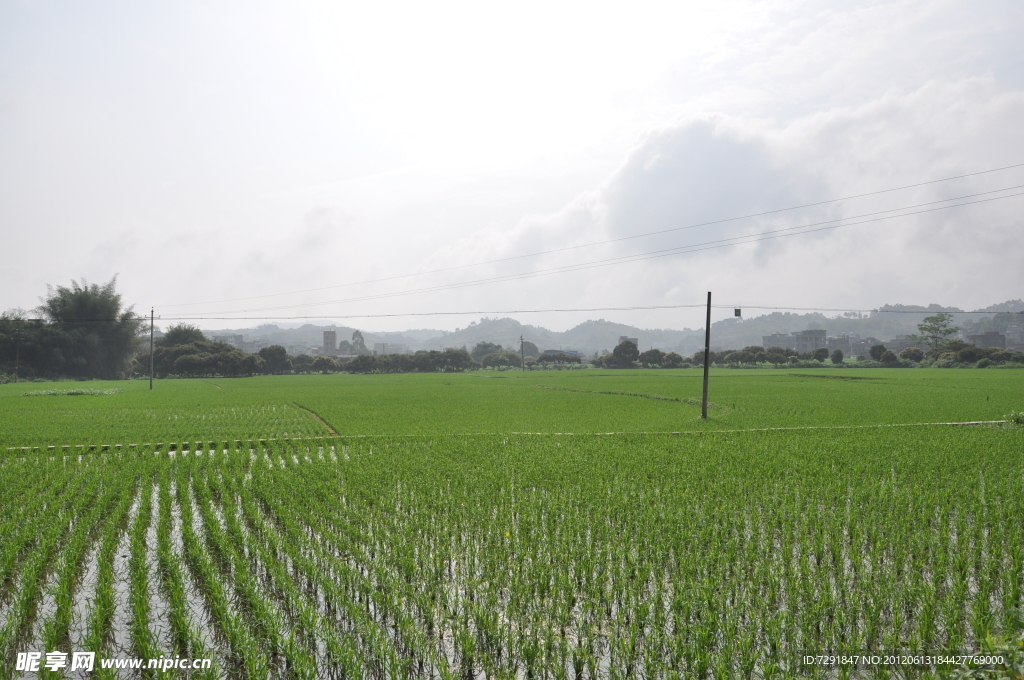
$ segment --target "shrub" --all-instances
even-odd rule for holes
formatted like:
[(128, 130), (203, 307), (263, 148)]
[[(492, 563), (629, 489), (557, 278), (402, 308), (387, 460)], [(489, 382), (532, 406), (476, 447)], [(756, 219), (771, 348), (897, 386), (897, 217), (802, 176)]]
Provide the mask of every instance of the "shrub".
[(986, 357), (983, 349), (973, 346), (966, 346), (958, 351), (956, 354), (957, 361), (964, 363), (974, 363)]
[(1019, 426), (1024, 426), (1024, 411), (1012, 411), (1012, 412), (1004, 416), (1008, 423)]
[(992, 360), (988, 359), (989, 358), (985, 358), (978, 361), (976, 365), (977, 368), (987, 368), (993, 364)]
[(880, 359), (881, 363), (886, 366), (894, 366), (899, 363), (899, 359), (896, 354), (889, 350), (887, 350), (881, 355)]

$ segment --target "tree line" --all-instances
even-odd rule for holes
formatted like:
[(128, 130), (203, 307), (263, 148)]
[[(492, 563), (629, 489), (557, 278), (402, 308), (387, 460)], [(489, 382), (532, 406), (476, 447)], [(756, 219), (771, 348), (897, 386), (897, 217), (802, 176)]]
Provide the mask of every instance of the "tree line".
[(139, 350), (144, 319), (135, 313), (131, 307), (124, 308), (116, 287), (116, 276), (105, 284), (72, 281), (70, 286), (48, 287), (48, 293), (32, 317), (20, 310), (0, 315), (0, 373), (32, 378), (122, 379), (130, 376), (133, 355)]
[[(23, 378), (121, 379), (149, 374), (148, 320), (123, 305), (114, 278), (104, 284), (72, 281), (70, 286), (50, 287), (32, 319), (24, 311), (0, 314), (0, 376), (16, 374)], [(363, 373), (446, 372), (486, 369), (524, 368), (554, 368), (582, 367), (582, 357), (564, 352), (541, 353), (535, 344), (525, 340), (519, 348), (506, 348), (491, 342), (479, 342), (472, 350), (460, 349), (433, 350), (399, 355), (373, 355), (366, 349), (361, 332), (355, 331), (351, 342), (342, 340), (340, 350), (360, 355), (344, 363), (330, 356), (289, 356), (284, 346), (272, 345), (252, 355), (225, 343), (210, 340), (195, 326), (181, 324), (171, 327), (155, 344), (152, 366), (157, 377), (246, 376), (263, 374), (352, 372)], [(858, 366), (981, 366), (1015, 363), (1024, 364), (1024, 353), (977, 347), (952, 338), (958, 331), (948, 313), (925, 318), (913, 339), (921, 345), (896, 354), (879, 343), (859, 358)], [(799, 365), (845, 364), (843, 353), (822, 348), (803, 354), (787, 348), (750, 346), (742, 349), (711, 353), (710, 362), (718, 366)], [(704, 351), (699, 351), (689, 358), (656, 349), (640, 352), (634, 342), (624, 341), (610, 353), (589, 362), (599, 368), (684, 368), (704, 365)]]

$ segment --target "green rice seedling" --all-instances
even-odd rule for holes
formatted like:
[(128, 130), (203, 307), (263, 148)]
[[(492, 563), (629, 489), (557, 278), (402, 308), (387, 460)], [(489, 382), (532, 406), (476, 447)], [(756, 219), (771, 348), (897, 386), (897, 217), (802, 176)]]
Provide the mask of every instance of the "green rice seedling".
[[(0, 548), (0, 594), (5, 595), (17, 574), (18, 560), (27, 550), (36, 544), (41, 529), (56, 518), (64, 502), (71, 498), (73, 493), (58, 483), (75, 481), (69, 476), (66, 480), (59, 478), (47, 480), (50, 484), (47, 491), (26, 503), (22, 512), (13, 511), (9, 521), (5, 523), (5, 536)], [(75, 483), (72, 488), (78, 488)]]
[[(114, 586), (114, 569), (115, 555), (128, 519), (137, 485), (134, 474), (129, 474), (120, 483), (121, 493), (117, 507), (107, 520), (102, 529), (97, 556), (98, 567), (92, 605), (84, 647), (99, 654), (107, 649), (116, 605), (116, 598)], [(109, 677), (114, 674), (108, 672), (104, 675)]]
[[(55, 590), (55, 597), (57, 608), (52, 618), (45, 622), (43, 632), (43, 641), (47, 650), (70, 649), (69, 631), (71, 623), (75, 593), (83, 560), (95, 536), (96, 530), (113, 509), (119, 493), (116, 483), (103, 490), (103, 496), (88, 510), (88, 514), (75, 522), (73, 532), (61, 556), (61, 562), (57, 569), (58, 578)], [(60, 675), (44, 668), (41, 674), (45, 677)]]
[(192, 511), (193, 505), (190, 487), (194, 478), (186, 477), (178, 467), (175, 482), (179, 505), (181, 509), (181, 531), (186, 562), (191, 570), (192, 576), (199, 586), (215, 623), (228, 645), (231, 652), (226, 664), (231, 671), (241, 673), (246, 677), (265, 677), (269, 671), (269, 660), (267, 654), (231, 606), (219, 573), (210, 556), (202, 547), (193, 527)]
[[(294, 637), (283, 634), (288, 628), (274, 605), (263, 592), (252, 572), (251, 563), (252, 555), (239, 523), (233, 494), (207, 475), (201, 496), (197, 496), (206, 528), (208, 540), (219, 545), (218, 551), (227, 554), (232, 563), (232, 572), (236, 595), (243, 604), (249, 619), (260, 634), (260, 638), (268, 642), (271, 650), (285, 657), (293, 673), (299, 677), (315, 677), (316, 665), (304, 647), (295, 643)], [(210, 489), (219, 500), (227, 531), (222, 533), (218, 522), (210, 513)]]
[(324, 641), (331, 667), (352, 671), (358, 668), (359, 653), (347, 635), (340, 635), (335, 626), (317, 611), (316, 603), (300, 592), (293, 576), (286, 571), (279, 558), (285, 553), (276, 532), (268, 526), (256, 507), (255, 503), (245, 487), (240, 487), (231, 491), (238, 491), (245, 521), (255, 539), (247, 544), (253, 549), (268, 572), (273, 583), (272, 588), (283, 602), (285, 608), (289, 613), (295, 629), (303, 634), (304, 642), (315, 651), (316, 643), (314, 637)]
[(83, 484), (82, 494), (76, 494), (71, 490), (66, 490), (51, 523), (43, 526), (34, 548), (23, 563), (18, 584), (7, 612), (5, 625), (0, 630), (0, 654), (10, 654), (14, 652), (22, 635), (26, 633), (34, 620), (37, 602), (54, 558), (59, 556), (69, 535), (74, 518), (79, 517), (95, 502), (98, 491), (97, 480), (93, 479), (91, 484)]
[(152, 517), (152, 490), (149, 470), (144, 470), (139, 482), (140, 494), (139, 504), (130, 533), (128, 570), (130, 579), (129, 606), (131, 611), (130, 626), (133, 647), (139, 657), (148, 658), (156, 658), (160, 656), (150, 625), (151, 612), (150, 567), (148, 556), (147, 534)]
[[(182, 657), (201, 658), (210, 658), (213, 654), (206, 646), (199, 633), (190, 621), (184, 577), (178, 556), (174, 553), (171, 536), (172, 526), (172, 505), (173, 501), (170, 490), (170, 474), (168, 465), (164, 465), (160, 471), (159, 504), (159, 515), (157, 529), (157, 560), (161, 586), (169, 604), (169, 621), (174, 653)], [(210, 667), (208, 676), (215, 677), (217, 669)]]

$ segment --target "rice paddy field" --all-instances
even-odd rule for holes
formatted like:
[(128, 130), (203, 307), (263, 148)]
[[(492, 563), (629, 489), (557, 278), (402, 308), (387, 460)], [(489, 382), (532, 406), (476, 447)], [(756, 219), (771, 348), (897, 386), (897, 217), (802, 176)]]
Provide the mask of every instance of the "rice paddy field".
[[(41, 670), (47, 677), (412, 678), (669, 678), (946, 677), (964, 671), (961, 654), (993, 654), (1019, 635), (1024, 582), (1024, 429), (1004, 423), (938, 424), (997, 420), (1024, 407), (1024, 372), (1005, 370), (726, 370), (712, 373), (710, 419), (700, 421), (701, 375), (696, 371), (592, 371), (574, 372), (286, 376), (231, 380), (132, 382), (0, 385), (0, 677), (38, 677), (15, 667), (19, 652), (89, 651), (101, 658), (210, 658), (209, 670)], [(892, 653), (917, 662), (819, 665), (815, 655)], [(979, 677), (1016, 677), (1004, 665), (982, 663)]]

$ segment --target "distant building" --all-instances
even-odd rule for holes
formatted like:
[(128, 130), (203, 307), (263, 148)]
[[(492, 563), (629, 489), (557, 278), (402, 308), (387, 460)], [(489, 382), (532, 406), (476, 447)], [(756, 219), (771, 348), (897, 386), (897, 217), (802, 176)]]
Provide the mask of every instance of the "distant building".
[(817, 349), (827, 347), (826, 330), (805, 330), (793, 333), (794, 339), (794, 344), (793, 349), (801, 353), (811, 352)]
[(912, 339), (906, 335), (898, 335), (894, 338), (883, 343), (887, 350), (893, 351), (897, 355), (905, 349), (912, 347), (916, 347), (920, 348), (925, 343)]
[(865, 338), (851, 341), (851, 355), (858, 356), (868, 353), (871, 347), (883, 343), (874, 337), (869, 336)]
[(1005, 348), (1020, 351), (1024, 351), (1024, 323), (1009, 325), (1005, 333)]
[(773, 347), (790, 348), (791, 344), (791, 336), (783, 333), (778, 333), (769, 335), (763, 336), (763, 346), (765, 349)]
[(333, 355), (337, 353), (337, 335), (336, 330), (325, 330), (323, 333), (323, 354), (329, 356)]
[(834, 352), (838, 350), (842, 352), (844, 356), (851, 356), (851, 338), (847, 335), (840, 336), (827, 338), (827, 345), (826, 345), (830, 352)]
[(258, 338), (251, 341), (241, 343), (240, 349), (249, 353), (256, 353), (260, 350), (269, 346), (268, 342), (267, 342)]
[(639, 348), (638, 338), (632, 338), (625, 336), (620, 336), (617, 344), (621, 344), (627, 341), (631, 342)]
[(374, 343), (374, 351), (377, 355), (400, 354), (408, 354), (408, 347), (406, 344), (398, 343)]
[(995, 331), (990, 331), (979, 335), (970, 335), (966, 336), (966, 341), (970, 344), (984, 348), (1006, 348), (1006, 335)]

